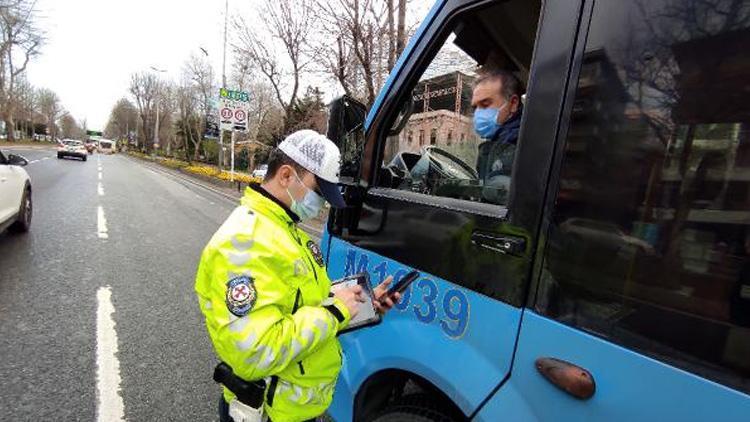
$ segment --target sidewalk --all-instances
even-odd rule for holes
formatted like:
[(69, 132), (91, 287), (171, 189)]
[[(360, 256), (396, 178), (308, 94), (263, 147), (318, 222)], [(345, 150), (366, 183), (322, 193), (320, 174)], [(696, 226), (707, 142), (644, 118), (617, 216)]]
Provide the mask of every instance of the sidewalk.
[(55, 144), (43, 142), (12, 142), (0, 141), (0, 149), (7, 150), (19, 149), (48, 150), (53, 150), (57, 148), (57, 145)]
[[(130, 154), (123, 153), (119, 155), (135, 161), (151, 169), (211, 191), (215, 193), (223, 196), (238, 203), (248, 185), (249, 184), (238, 182), (227, 182), (219, 180), (212, 180), (211, 177), (198, 175), (159, 164), (158, 161), (146, 160)], [(318, 218), (298, 224), (301, 228), (318, 239), (322, 236), (323, 228), (327, 220), (327, 211)]]

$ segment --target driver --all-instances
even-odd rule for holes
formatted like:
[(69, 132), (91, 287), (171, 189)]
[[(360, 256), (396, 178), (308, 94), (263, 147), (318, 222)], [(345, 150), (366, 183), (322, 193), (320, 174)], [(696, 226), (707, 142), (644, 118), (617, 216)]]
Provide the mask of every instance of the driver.
[(489, 69), (481, 72), (475, 84), (472, 99), (472, 106), (475, 110), (473, 119), (475, 132), (487, 141), (480, 144), (478, 148), (477, 169), (478, 175), (484, 186), (496, 189), (484, 189), (484, 199), (493, 203), (503, 203), (509, 186), (511, 172), (520, 126), (523, 108), (521, 101), (523, 90), (520, 80), (510, 72), (502, 69)]

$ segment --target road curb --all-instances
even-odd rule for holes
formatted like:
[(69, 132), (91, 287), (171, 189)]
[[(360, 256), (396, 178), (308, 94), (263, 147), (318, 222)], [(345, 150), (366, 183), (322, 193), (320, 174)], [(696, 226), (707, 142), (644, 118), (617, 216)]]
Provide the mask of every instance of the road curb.
[(13, 145), (0, 144), (0, 149), (7, 150), (25, 149), (28, 150), (55, 150), (57, 146), (53, 145), (42, 145), (20, 144), (11, 144)]

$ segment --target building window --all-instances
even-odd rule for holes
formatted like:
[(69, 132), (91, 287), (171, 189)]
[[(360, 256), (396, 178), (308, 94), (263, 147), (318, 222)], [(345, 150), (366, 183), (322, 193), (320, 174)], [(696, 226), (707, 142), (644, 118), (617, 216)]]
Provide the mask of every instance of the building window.
[(437, 141), (437, 130), (433, 128), (432, 130), (431, 128), (430, 139), (430, 145), (436, 145)]
[(452, 131), (449, 131), (447, 137), (446, 142), (447, 146), (451, 146), (452, 145), (453, 133)]
[(410, 146), (413, 142), (413, 133), (412, 131), (408, 131), (407, 138), (407, 142)]
[(424, 130), (420, 130), (419, 133), (419, 146), (423, 146), (424, 144)]

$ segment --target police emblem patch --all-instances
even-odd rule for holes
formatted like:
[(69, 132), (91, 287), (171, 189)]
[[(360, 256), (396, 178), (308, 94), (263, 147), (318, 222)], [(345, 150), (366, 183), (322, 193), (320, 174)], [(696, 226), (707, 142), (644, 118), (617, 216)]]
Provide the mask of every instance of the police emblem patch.
[(321, 267), (324, 265), (323, 257), (322, 252), (318, 245), (314, 242), (314, 241), (310, 240), (307, 242), (307, 246), (314, 258), (316, 263)]
[(226, 299), (227, 307), (231, 313), (239, 317), (246, 315), (251, 310), (255, 303), (257, 298), (257, 294), (252, 277), (242, 275), (233, 278), (227, 282)]

